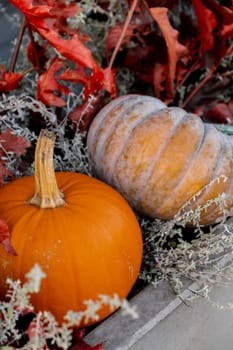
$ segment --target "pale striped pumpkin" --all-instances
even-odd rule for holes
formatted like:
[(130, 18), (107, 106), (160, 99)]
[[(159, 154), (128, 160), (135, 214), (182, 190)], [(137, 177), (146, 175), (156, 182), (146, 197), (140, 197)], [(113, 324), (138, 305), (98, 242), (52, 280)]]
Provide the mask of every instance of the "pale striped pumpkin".
[[(149, 217), (155, 217), (167, 220), (173, 218), (181, 209), (186, 210), (194, 209), (198, 206), (205, 206), (209, 199), (214, 199), (224, 192), (227, 196), (227, 204), (229, 211), (232, 207), (233, 181), (233, 143), (231, 137), (220, 132), (211, 124), (203, 123), (201, 119), (195, 115), (188, 113), (183, 109), (176, 107), (168, 107), (158, 99), (149, 96), (133, 95), (126, 95), (113, 100), (100, 111), (92, 123), (88, 133), (87, 144), (90, 161), (97, 176), (118, 190), (129, 202), (135, 209)], [(221, 214), (218, 206), (214, 203), (201, 212), (200, 223), (205, 225), (219, 221)], [(184, 205), (196, 195), (196, 199), (191, 201), (188, 206)]]

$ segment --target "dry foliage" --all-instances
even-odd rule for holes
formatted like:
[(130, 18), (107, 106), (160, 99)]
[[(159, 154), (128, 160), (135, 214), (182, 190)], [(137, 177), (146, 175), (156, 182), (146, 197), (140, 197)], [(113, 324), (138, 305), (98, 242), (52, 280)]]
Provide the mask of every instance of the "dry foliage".
[[(218, 127), (232, 134), (233, 114), (233, 78), (232, 74), (233, 46), (233, 2), (213, 0), (171, 1), (141, 0), (82, 0), (73, 2), (62, 0), (10, 0), (20, 13), (19, 34), (9, 64), (0, 66), (0, 183), (32, 173), (34, 147), (40, 129), (46, 127), (57, 134), (55, 158), (56, 170), (75, 171), (91, 174), (86, 153), (85, 134), (90, 123), (99, 109), (111, 99), (117, 96), (130, 93), (138, 93), (156, 96), (169, 105), (181, 106), (210, 122), (221, 123)], [(178, 294), (181, 289), (184, 277), (194, 280), (205, 281), (203, 290), (207, 290), (207, 282), (215, 283), (216, 278), (231, 278), (231, 269), (226, 270), (220, 263), (223, 256), (231, 259), (233, 242), (232, 223), (227, 221), (213, 228), (184, 229), (186, 218), (179, 213), (172, 221), (167, 223), (138, 216), (144, 235), (144, 259), (140, 277), (145, 281), (156, 284), (162, 279), (169, 280)], [(10, 289), (8, 303), (0, 302), (0, 317), (1, 321), (0, 346), (18, 347), (22, 337), (27, 336), (23, 349), (59, 348), (70, 349), (82, 338), (82, 334), (71, 334), (68, 325), (57, 325), (52, 315), (34, 314), (31, 308), (29, 297), (19, 282), (9, 281)], [(5, 223), (0, 221), (0, 242), (13, 253), (10, 243), (10, 233)], [(18, 307), (18, 295), (24, 298), (23, 309)], [(224, 209), (224, 195), (215, 200)], [(20, 317), (24, 318), (24, 329), (19, 329), (18, 324)], [(47, 341), (47, 334), (53, 334), (54, 345)], [(189, 213), (197, 224), (198, 212)], [(7, 17), (7, 13), (1, 3), (0, 13)], [(95, 349), (101, 349), (99, 345)]]

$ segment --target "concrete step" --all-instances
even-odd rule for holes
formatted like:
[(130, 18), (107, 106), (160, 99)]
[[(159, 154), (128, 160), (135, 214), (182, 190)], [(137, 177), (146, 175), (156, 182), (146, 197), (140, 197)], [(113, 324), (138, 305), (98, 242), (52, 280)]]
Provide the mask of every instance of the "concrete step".
[[(120, 310), (105, 321), (86, 337), (87, 342), (91, 345), (99, 343), (103, 343), (103, 350), (211, 350), (233, 350), (233, 309), (221, 309), (214, 305), (206, 299), (199, 297), (187, 305), (181, 301), (181, 299), (175, 297), (169, 286), (166, 282), (162, 282), (156, 290), (152, 285), (148, 287), (131, 300), (131, 305), (137, 305), (139, 316), (138, 320), (133, 320), (128, 316), (123, 316)], [(229, 286), (222, 286), (214, 287), (210, 294), (210, 298), (222, 306), (233, 302), (233, 285), (229, 283)], [(185, 289), (181, 297), (184, 298), (191, 295), (189, 289)], [(195, 290), (197, 284), (190, 284), (189, 288)]]

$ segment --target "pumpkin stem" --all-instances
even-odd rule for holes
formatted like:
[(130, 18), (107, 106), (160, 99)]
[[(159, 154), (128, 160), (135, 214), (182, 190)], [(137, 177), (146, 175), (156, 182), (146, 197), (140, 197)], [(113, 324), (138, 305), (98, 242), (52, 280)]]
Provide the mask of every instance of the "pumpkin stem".
[(54, 145), (55, 143), (55, 137), (54, 133), (47, 130), (41, 130), (37, 143), (35, 153), (35, 194), (29, 201), (30, 204), (35, 205), (41, 208), (55, 208), (61, 206), (65, 204), (62, 194), (58, 187), (54, 169), (53, 160)]

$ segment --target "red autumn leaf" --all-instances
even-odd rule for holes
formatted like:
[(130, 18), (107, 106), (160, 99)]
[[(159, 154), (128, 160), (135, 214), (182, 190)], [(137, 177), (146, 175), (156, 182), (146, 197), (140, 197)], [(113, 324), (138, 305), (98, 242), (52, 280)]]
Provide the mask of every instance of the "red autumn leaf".
[(103, 83), (103, 79), (104, 77), (102, 69), (98, 65), (93, 57), (91, 52), (82, 42), (77, 35), (73, 35), (70, 39), (65, 39), (61, 38), (57, 32), (53, 30), (46, 30), (37, 28), (40, 35), (44, 37), (52, 46), (56, 48), (57, 51), (65, 57), (76, 63), (81, 65), (82, 67), (89, 68), (92, 70), (90, 78), (89, 78), (91, 86), (90, 89), (94, 93), (100, 89)]
[[(162, 48), (160, 46), (159, 49), (155, 49), (153, 45), (149, 41), (146, 45), (128, 49), (125, 57), (124, 62), (125, 66), (132, 70), (139, 79), (148, 84), (153, 84), (153, 72), (155, 64), (155, 57), (158, 58), (156, 54), (156, 52), (160, 49)], [(158, 44), (156, 43), (155, 47)]]
[(96, 92), (94, 88), (91, 85), (91, 78), (89, 74), (85, 71), (83, 67), (77, 66), (76, 68), (72, 70), (69, 68), (57, 76), (58, 79), (61, 80), (67, 81), (79, 84), (82, 84), (84, 88), (84, 98), (86, 99), (91, 92), (94, 93)]
[(233, 100), (232, 102), (228, 104), (221, 102), (217, 103), (203, 115), (208, 120), (215, 123), (220, 123), (229, 124), (233, 125)]
[[(230, 6), (230, 1), (228, 6), (220, 5), (220, 3), (218, 1), (214, 0), (205, 0), (205, 2), (206, 6), (214, 12), (218, 18), (219, 22), (225, 24), (230, 24), (232, 23), (233, 9), (233, 3), (231, 0), (231, 4)], [(227, 3), (226, 1), (225, 3)]]
[(67, 34), (72, 34), (77, 33), (77, 29), (72, 29), (68, 26), (66, 21), (68, 17), (70, 17), (74, 16), (80, 12), (82, 12), (81, 11), (76, 3), (68, 3), (67, 1), (63, 0), (58, 0), (54, 1), (53, 7), (50, 12), (50, 15), (55, 16), (56, 20), (56, 26), (59, 30), (59, 32), (63, 32)]
[(214, 47), (214, 35), (213, 31), (217, 28), (218, 24), (218, 23), (217, 19), (215, 15), (209, 8), (205, 6), (201, 0), (192, 0), (192, 1), (197, 18), (200, 37), (202, 54), (210, 50)]
[(174, 97), (175, 92), (174, 89), (174, 81), (176, 73), (176, 69), (177, 61), (188, 53), (187, 48), (178, 42), (178, 38), (179, 32), (172, 27), (168, 18), (168, 8), (159, 7), (157, 8), (150, 8), (150, 11), (154, 19), (157, 23), (162, 33), (166, 43), (168, 56), (168, 63), (166, 67), (164, 67), (165, 71), (166, 81), (166, 85), (165, 89), (168, 97)]
[(47, 50), (47, 46), (46, 44), (42, 45), (36, 42), (34, 42), (34, 43), (37, 59), (36, 61), (34, 50), (33, 47), (31, 40), (27, 45), (27, 56), (30, 62), (36, 67), (38, 63), (37, 60), (38, 60), (40, 65), (40, 67), (44, 67), (48, 59), (47, 54), (46, 56)]
[(56, 57), (52, 62), (50, 66), (45, 73), (41, 74), (38, 80), (37, 89), (37, 98), (42, 101), (45, 105), (50, 105), (54, 106), (61, 107), (66, 105), (66, 101), (61, 97), (57, 96), (56, 93), (67, 95), (69, 94), (70, 90), (66, 87), (60, 84), (55, 77), (55, 75), (60, 69), (64, 67), (64, 61), (60, 60)]
[(10, 242), (10, 232), (7, 224), (1, 219), (0, 220), (0, 245), (1, 243), (4, 247), (5, 251), (13, 255), (17, 255), (16, 252)]
[[(62, 38), (59, 34), (54, 25), (54, 19), (59, 12), (60, 15), (62, 7), (64, 10), (63, 18), (74, 13), (74, 6), (64, 7), (64, 1), (61, 0), (52, 6), (47, 6), (47, 10), (45, 5), (37, 6), (33, 6), (31, 1), (27, 0), (23, 0), (22, 3), (17, 0), (12, 0), (12, 3), (22, 11), (33, 28), (35, 30), (45, 39), (62, 55), (66, 58), (72, 61), (77, 65), (81, 65), (81, 67), (76, 69), (73, 77), (70, 70), (67, 70), (61, 74), (60, 79), (67, 80), (83, 84), (85, 89), (85, 98), (87, 98), (89, 94), (96, 94), (103, 86), (110, 91), (113, 96), (115, 92), (113, 84), (113, 77), (110, 82), (110, 74), (106, 75), (96, 62), (91, 52), (83, 43), (76, 34), (67, 39)], [(47, 105), (52, 105), (60, 107), (64, 106), (65, 102), (61, 97), (54, 94), (53, 90), (57, 90), (57, 93), (69, 94), (69, 90), (61, 85), (53, 76), (62, 66), (57, 60), (44, 74), (40, 76), (38, 83), (38, 90), (37, 97)], [(91, 74), (87, 75), (82, 68), (87, 68), (91, 69)]]
[[(44, 38), (54, 47), (65, 57), (75, 62), (80, 64), (85, 67), (88, 67), (94, 70), (98, 70), (98, 66), (92, 55), (90, 50), (84, 45), (77, 35), (73, 35), (70, 39), (63, 39), (55, 29), (54, 25), (58, 11), (61, 15), (61, 9), (58, 10), (55, 3), (55, 7), (46, 5), (37, 6), (33, 6), (33, 0), (11, 0), (11, 3), (19, 9), (26, 17), (29, 22), (33, 27), (34, 30), (38, 32)], [(71, 10), (71, 13), (74, 14), (73, 4)], [(65, 12), (65, 18), (70, 12), (68, 11)]]
[[(31, 0), (10, 0), (11, 3), (21, 11), (28, 20), (29, 21), (31, 25), (38, 25), (45, 28), (50, 28), (54, 27), (57, 19), (57, 16), (60, 16), (65, 17), (66, 13), (67, 12), (61, 11), (61, 0), (60, 3), (60, 13), (58, 13), (57, 8), (57, 1), (49, 3), (49, 1), (37, 3), (35, 6), (35, 1)], [(75, 14), (74, 9), (72, 4), (72, 15), (74, 15)], [(65, 3), (63, 3), (64, 5), (65, 7)]]
[[(112, 51), (115, 47), (118, 41), (121, 34), (122, 30), (124, 26), (124, 23), (123, 23), (113, 26), (108, 33), (106, 40), (106, 52), (108, 57), (112, 52)], [(122, 41), (121, 44), (122, 47), (131, 42), (132, 38), (135, 36), (134, 32), (137, 27), (135, 24), (130, 23), (126, 30), (126, 32)]]
[(23, 137), (12, 134), (11, 130), (9, 129), (1, 134), (0, 135), (0, 183), (2, 183), (4, 179), (5, 176), (10, 176), (11, 174), (7, 168), (6, 167), (7, 160), (6, 155), (7, 152), (11, 152), (19, 156), (25, 153), (26, 148), (30, 145), (29, 141), (27, 140)]
[(91, 51), (84, 45), (77, 35), (73, 35), (70, 39), (65, 39), (61, 38), (57, 32), (53, 30), (49, 30), (37, 28), (39, 34), (49, 42), (60, 54), (76, 63), (88, 68), (92, 69), (94, 73), (100, 70), (100, 69), (92, 55)]
[[(75, 15), (81, 11), (77, 4), (73, 3), (69, 3), (65, 0), (49, 1), (43, 1), (21, 0), (23, 1), (15, 0), (11, 0), (11, 3), (21, 11), (36, 32), (39, 28), (44, 30), (52, 29), (62, 34), (72, 34), (77, 33), (77, 29), (71, 29), (67, 23), (67, 18)], [(85, 40), (89, 39), (86, 35), (82, 35), (82, 39)]]
[(2, 66), (0, 66), (0, 92), (9, 92), (17, 88), (18, 88), (19, 84), (22, 79), (24, 75), (20, 73), (8, 72), (6, 72), (4, 67)]
[[(179, 0), (164, 0), (160, 1), (156, 0), (146, 0), (147, 3), (149, 7), (159, 6), (158, 5), (158, 3), (161, 3), (169, 9), (173, 9), (171, 8), (175, 7), (179, 5)], [(129, 1), (132, 2), (132, 0)]]
[(21, 136), (14, 135), (10, 129), (7, 129), (6, 131), (1, 134), (0, 135), (0, 146), (1, 144), (0, 151), (0, 157), (1, 157), (6, 154), (4, 153), (7, 152), (12, 152), (17, 155), (21, 155), (26, 152), (26, 148), (30, 146), (30, 142), (28, 140)]
[(79, 84), (82, 84), (84, 88), (84, 99), (85, 99), (91, 94), (97, 94), (99, 90), (101, 90), (103, 85), (104, 77), (102, 70), (97, 70), (99, 71), (95, 74), (89, 73), (89, 74), (85, 71), (83, 67), (77, 66), (76, 67), (73, 71), (69, 68), (67, 69), (59, 75), (58, 74), (58, 79), (61, 80), (67, 81)]
[(221, 31), (221, 36), (225, 39), (232, 38), (233, 36), (233, 21), (232, 23), (228, 25), (224, 25)]
[(214, 32), (215, 45), (211, 53), (211, 62), (214, 64), (218, 63), (220, 59), (224, 57), (228, 50), (228, 46), (226, 43), (228, 39), (232, 40), (233, 34), (233, 3), (230, 7), (223, 6), (214, 0), (206, 0), (205, 5), (211, 10), (212, 10), (216, 17), (218, 22), (217, 28)]
[[(144, 38), (149, 33), (149, 29), (153, 24), (153, 20), (151, 16), (148, 12), (148, 8), (143, 1), (139, 1), (136, 7), (130, 22), (127, 27), (125, 31), (124, 36), (121, 41), (121, 48), (128, 46), (126, 45), (132, 46), (132, 43), (139, 43), (141, 50), (145, 45)], [(118, 41), (122, 33), (125, 23), (121, 23), (112, 27), (109, 31), (107, 35), (106, 42), (106, 50), (107, 56), (111, 55), (111, 51), (115, 48)], [(132, 4), (132, 1), (128, 1), (129, 8)]]
[(114, 71), (111, 68), (99, 69), (93, 73), (89, 74), (85, 71), (83, 67), (76, 65), (75, 70), (67, 69), (63, 72), (57, 77), (59, 80), (63, 80), (72, 82), (77, 83), (81, 83), (84, 87), (84, 99), (86, 99), (90, 94), (95, 95), (101, 90), (106, 90), (114, 99), (116, 96), (116, 84)]
[(100, 90), (104, 90), (110, 93), (113, 99), (116, 97), (116, 88), (115, 75), (113, 70), (109, 68), (99, 70), (94, 74), (89, 74), (85, 71), (83, 67), (77, 66), (73, 71), (69, 68), (56, 77), (60, 80), (68, 81), (73, 83), (82, 84), (84, 88), (84, 99), (87, 99), (90, 94), (94, 95), (98, 94)]
[(104, 104), (103, 101), (103, 97), (101, 93), (99, 92), (98, 94), (94, 96), (89, 100), (73, 110), (69, 115), (69, 118), (80, 132), (86, 132), (91, 122), (100, 109), (102, 108)]
[(33, 0), (10, 0), (10, 1), (14, 6), (18, 8), (18, 10), (22, 12), (29, 21), (30, 22), (39, 18), (41, 18), (39, 19), (51, 17), (50, 15), (50, 11), (52, 8), (52, 6), (48, 4), (48, 2), (39, 6), (34, 6), (33, 3), (34, 3)]
[(53, 2), (53, 7), (51, 11), (51, 14), (57, 16), (55, 17), (60, 17), (67, 18), (75, 15), (80, 11), (77, 7), (77, 4), (73, 3), (68, 3), (67, 1), (61, 0), (57, 0)]
[[(104, 88), (114, 97), (116, 93), (113, 72), (107, 69), (103, 71), (97, 64), (88, 48), (80, 40), (76, 34), (70, 39), (66, 40), (61, 38), (55, 31), (51, 30), (46, 31), (44, 30), (38, 32), (43, 32), (43, 36), (51, 44), (65, 57), (76, 63), (76, 69), (74, 70), (67, 69), (57, 77), (59, 79), (83, 84), (85, 89), (84, 92), (86, 99), (91, 94), (96, 94), (100, 90)], [(54, 95), (53, 91), (56, 90), (66, 94), (69, 92), (68, 89), (64, 89), (62, 85), (57, 82), (53, 76), (63, 65), (56, 60), (44, 74), (40, 76), (38, 84), (38, 98), (46, 104), (61, 107), (65, 105), (65, 101), (59, 97)], [(90, 74), (86, 73), (83, 68), (89, 68), (92, 70)], [(77, 64), (81, 64), (80, 68)]]
[(219, 37), (218, 41), (221, 42), (221, 48), (216, 48), (222, 53), (217, 56), (223, 57), (226, 51), (225, 40), (231, 37), (233, 33), (233, 11), (219, 4), (214, 1), (207, 1), (203, 5), (201, 1), (193, 0), (193, 3), (198, 20), (198, 24), (200, 29), (201, 47), (203, 52), (211, 49), (218, 44), (215, 39)]

